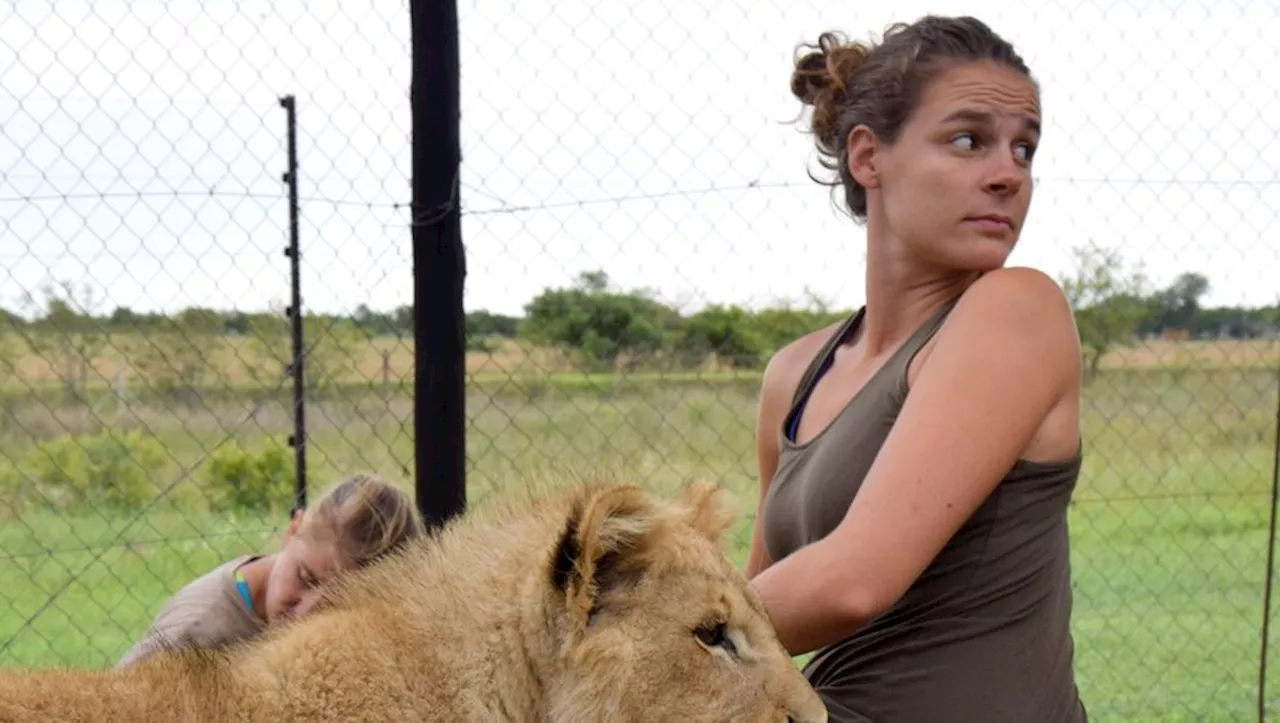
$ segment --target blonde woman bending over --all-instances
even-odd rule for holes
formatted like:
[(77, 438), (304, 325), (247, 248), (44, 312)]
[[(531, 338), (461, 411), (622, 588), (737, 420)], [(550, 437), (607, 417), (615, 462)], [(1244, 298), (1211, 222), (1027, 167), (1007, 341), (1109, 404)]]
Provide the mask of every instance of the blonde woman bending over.
[(324, 583), (342, 570), (362, 567), (397, 549), (423, 532), (423, 524), (409, 496), (382, 478), (358, 474), (328, 489), (308, 508), (296, 512), (284, 536), (282, 548), (274, 554), (241, 556), (226, 562), (186, 585), (169, 600), (144, 637), (125, 654), (115, 667), (125, 667), (164, 647), (213, 647), (257, 637), (267, 626), (306, 615), (317, 601)]

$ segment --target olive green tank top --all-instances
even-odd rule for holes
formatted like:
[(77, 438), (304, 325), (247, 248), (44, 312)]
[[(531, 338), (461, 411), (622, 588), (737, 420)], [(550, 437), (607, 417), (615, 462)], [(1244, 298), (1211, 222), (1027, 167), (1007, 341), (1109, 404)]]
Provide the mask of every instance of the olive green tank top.
[[(804, 672), (827, 703), (832, 723), (1086, 723), (1087, 715), (1075, 685), (1070, 620), (1072, 601), (1066, 512), (1080, 470), (1081, 452), (1055, 464), (1020, 460), (895, 605), (851, 636), (817, 651)], [(782, 425), (778, 466), (762, 509), (763, 540), (770, 558), (776, 561), (827, 535), (843, 518), (907, 397), (907, 367), (915, 355), (940, 327), (955, 301), (938, 310), (890, 357), (823, 432), (805, 444), (794, 443), (794, 429), (813, 386), (828, 367), (837, 346), (852, 336), (866, 309), (853, 313), (823, 346), (804, 373)], [(892, 554), (894, 540), (884, 540), (884, 554)]]

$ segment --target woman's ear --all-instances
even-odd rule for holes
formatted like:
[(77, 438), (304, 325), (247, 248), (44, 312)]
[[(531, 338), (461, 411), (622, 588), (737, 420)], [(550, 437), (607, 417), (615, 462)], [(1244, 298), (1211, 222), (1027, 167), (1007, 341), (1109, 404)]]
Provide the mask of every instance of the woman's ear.
[(284, 542), (286, 543), (296, 535), (304, 514), (304, 510), (300, 509), (293, 512), (289, 525), (288, 525), (284, 535)]
[(865, 189), (877, 188), (879, 184), (879, 178), (878, 157), (879, 145), (874, 133), (870, 128), (864, 125), (858, 125), (851, 130), (846, 141), (846, 147), (849, 170), (855, 181)]

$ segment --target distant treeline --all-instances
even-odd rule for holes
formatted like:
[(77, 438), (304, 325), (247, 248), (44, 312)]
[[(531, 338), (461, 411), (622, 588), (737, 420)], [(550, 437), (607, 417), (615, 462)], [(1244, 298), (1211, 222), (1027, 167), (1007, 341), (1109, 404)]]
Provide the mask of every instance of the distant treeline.
[[(738, 305), (713, 305), (685, 315), (647, 290), (618, 289), (603, 271), (584, 272), (568, 286), (546, 289), (527, 303), (521, 317), (476, 310), (466, 314), (467, 346), (473, 350), (489, 349), (500, 339), (522, 339), (537, 345), (574, 352), (589, 366), (605, 367), (657, 355), (686, 359), (714, 354), (733, 366), (756, 367), (775, 349), (800, 335), (842, 318), (849, 309), (835, 309), (815, 298), (753, 311)], [(1175, 331), (1193, 338), (1255, 338), (1275, 334), (1280, 327), (1280, 305), (1259, 308), (1203, 307), (1200, 301), (1210, 286), (1203, 275), (1186, 272), (1167, 287), (1149, 291), (1123, 274), (1117, 257), (1081, 254), (1077, 276), (1063, 280), (1077, 312), (1085, 346), (1099, 353), (1129, 339)], [(282, 313), (188, 308), (174, 315), (139, 313), (123, 307), (101, 316), (83, 313), (70, 285), (58, 289), (47, 289), (38, 312), (25, 318), (0, 307), (0, 328), (37, 334), (41, 332), (80, 333), (181, 333), (191, 335), (247, 336), (267, 327), (283, 332)], [(413, 337), (413, 309), (408, 305), (381, 312), (362, 305), (347, 317), (308, 315), (309, 328), (343, 327), (367, 337)]]

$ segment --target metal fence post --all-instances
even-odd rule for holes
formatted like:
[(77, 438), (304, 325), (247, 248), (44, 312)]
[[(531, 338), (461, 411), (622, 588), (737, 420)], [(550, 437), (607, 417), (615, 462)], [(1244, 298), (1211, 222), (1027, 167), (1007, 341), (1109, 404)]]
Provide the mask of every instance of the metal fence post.
[(462, 245), (459, 200), (460, 133), (459, 52), (457, 6), (453, 0), (415, 0), (410, 3), (413, 68), (411, 95), (413, 148), (412, 155), (412, 226), (414, 293), (415, 370), (414, 407), (416, 497), (425, 522), (434, 528), (464, 511), (466, 499), (465, 481), (465, 325), (463, 302), (465, 259)]
[(290, 258), (291, 301), (286, 313), (291, 321), (292, 360), (290, 367), (293, 384), (293, 402), (294, 430), (288, 441), (295, 451), (295, 499), (292, 513), (306, 506), (306, 444), (303, 315), (300, 281), (299, 214), (297, 144), (296, 103), (295, 95), (286, 95), (279, 100), (287, 115), (287, 129), (288, 169), (282, 179), (289, 187), (289, 244), (284, 253)]

